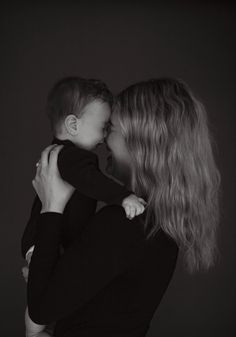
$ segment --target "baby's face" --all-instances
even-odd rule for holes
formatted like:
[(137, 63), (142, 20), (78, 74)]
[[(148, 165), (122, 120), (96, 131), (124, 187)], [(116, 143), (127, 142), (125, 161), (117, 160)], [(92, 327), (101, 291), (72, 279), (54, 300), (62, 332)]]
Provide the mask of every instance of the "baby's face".
[(89, 150), (90, 150), (97, 146), (98, 144), (103, 142), (106, 136), (106, 132), (107, 124), (110, 118), (111, 113), (110, 106), (106, 103), (98, 100), (88, 104), (84, 109), (84, 112), (82, 116), (79, 120), (80, 121), (79, 125), (78, 140), (78, 144)]

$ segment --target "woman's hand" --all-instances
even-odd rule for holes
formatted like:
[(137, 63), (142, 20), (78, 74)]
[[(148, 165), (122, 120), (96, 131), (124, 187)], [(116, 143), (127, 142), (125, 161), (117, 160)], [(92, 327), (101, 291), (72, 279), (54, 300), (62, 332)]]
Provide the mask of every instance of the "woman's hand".
[(28, 282), (29, 267), (27, 266), (26, 266), (22, 267), (21, 271), (22, 269), (22, 274), (24, 278), (26, 283)]
[(42, 152), (40, 161), (37, 165), (37, 170), (35, 178), (32, 182), (34, 188), (40, 199), (42, 203), (42, 208), (41, 213), (48, 212), (52, 212), (63, 213), (65, 207), (68, 201), (73, 193), (75, 189), (68, 183), (61, 178), (58, 169), (57, 162), (59, 150), (64, 146), (52, 145), (49, 146)]

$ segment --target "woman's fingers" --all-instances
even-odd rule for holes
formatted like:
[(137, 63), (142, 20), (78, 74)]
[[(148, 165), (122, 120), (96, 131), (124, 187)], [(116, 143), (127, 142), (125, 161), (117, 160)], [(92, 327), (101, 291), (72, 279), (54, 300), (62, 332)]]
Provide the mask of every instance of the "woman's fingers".
[(27, 283), (28, 279), (29, 268), (26, 266), (25, 265), (22, 269), (22, 273), (24, 278)]
[(32, 180), (32, 184), (35, 190), (36, 187), (36, 183), (35, 179)]
[(36, 167), (36, 173), (35, 177), (32, 182), (32, 184), (36, 192), (37, 192), (37, 183), (42, 172), (42, 169), (45, 169), (48, 165), (50, 152), (57, 146), (57, 144), (53, 144), (49, 146), (42, 151), (40, 160), (37, 162)]
[(50, 151), (49, 166), (54, 169), (57, 169), (57, 165), (58, 155), (60, 151), (63, 147), (63, 145), (59, 145), (55, 147)]
[(47, 166), (48, 164), (50, 152), (58, 145), (56, 144), (52, 144), (54, 145), (51, 145), (44, 149), (41, 154), (40, 164), (37, 168), (37, 172), (40, 165), (43, 168)]
[[(62, 145), (53, 144), (44, 149), (41, 154), (41, 158), (37, 164), (36, 165), (37, 169), (36, 170), (36, 178), (38, 177), (42, 170), (43, 169), (50, 165), (50, 167), (57, 168), (57, 162), (58, 154), (61, 149), (64, 146)], [(36, 187), (33, 184), (34, 188)]]

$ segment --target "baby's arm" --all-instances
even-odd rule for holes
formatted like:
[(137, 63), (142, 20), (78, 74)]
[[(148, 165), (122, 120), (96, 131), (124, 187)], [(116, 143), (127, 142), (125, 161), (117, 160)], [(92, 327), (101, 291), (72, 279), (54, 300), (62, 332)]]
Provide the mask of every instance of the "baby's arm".
[(138, 197), (128, 190), (122, 185), (109, 178), (101, 172), (98, 166), (98, 161), (97, 156), (93, 153), (73, 146), (71, 147), (62, 149), (58, 159), (58, 165), (59, 171), (63, 179), (70, 183), (73, 186), (80, 192), (91, 198), (102, 201), (108, 204), (115, 204), (122, 205), (126, 213), (126, 216), (130, 219), (144, 212), (146, 203), (143, 199)]
[(108, 177), (99, 169), (97, 156), (93, 153), (89, 151), (71, 146), (72, 147), (62, 149), (58, 157), (58, 167), (61, 177), (81, 193), (93, 199), (105, 202), (107, 204), (114, 204), (121, 205), (124, 198), (128, 197), (133, 192), (128, 190), (122, 185), (116, 182), (112, 179)]

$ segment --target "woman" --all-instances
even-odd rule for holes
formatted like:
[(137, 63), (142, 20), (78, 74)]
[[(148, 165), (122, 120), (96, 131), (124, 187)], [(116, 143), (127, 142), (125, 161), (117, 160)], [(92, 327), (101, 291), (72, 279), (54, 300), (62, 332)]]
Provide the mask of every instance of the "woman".
[(131, 336), (145, 336), (152, 317), (170, 281), (173, 274), (179, 249), (183, 250), (187, 267), (190, 272), (203, 268), (208, 269), (214, 262), (216, 243), (215, 235), (218, 218), (218, 193), (220, 177), (214, 161), (204, 108), (193, 95), (188, 87), (180, 81), (169, 79), (158, 79), (136, 84), (121, 92), (114, 107), (107, 144), (113, 158), (109, 160), (109, 172), (147, 201), (148, 205), (145, 213), (129, 222), (120, 206), (106, 206), (97, 213), (80, 238), (59, 258), (59, 249), (63, 210), (73, 191), (72, 187), (59, 177), (57, 166), (57, 158), (60, 146), (50, 146), (43, 152), (33, 185), (42, 202), (42, 212), (38, 228), (36, 244), (31, 263), (28, 284), (28, 299), (29, 315), (35, 323), (46, 324), (57, 320), (54, 336), (106, 337)]

